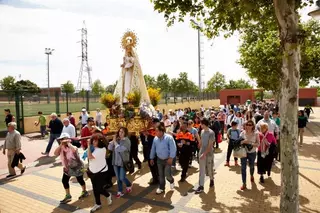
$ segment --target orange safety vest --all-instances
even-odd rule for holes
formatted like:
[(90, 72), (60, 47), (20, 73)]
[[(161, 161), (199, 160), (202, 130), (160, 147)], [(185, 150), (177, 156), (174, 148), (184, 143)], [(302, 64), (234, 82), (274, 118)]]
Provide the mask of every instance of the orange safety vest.
[(184, 132), (180, 131), (176, 136), (176, 140), (185, 140), (186, 142), (190, 142), (194, 141), (194, 138), (192, 134), (188, 131)]
[(106, 128), (102, 130), (102, 134), (105, 135), (111, 130), (107, 127)]

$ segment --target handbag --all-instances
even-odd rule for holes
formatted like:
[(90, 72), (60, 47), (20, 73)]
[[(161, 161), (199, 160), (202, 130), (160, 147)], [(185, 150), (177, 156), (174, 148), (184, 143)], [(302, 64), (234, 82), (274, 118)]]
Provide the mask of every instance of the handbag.
[(247, 152), (245, 148), (241, 146), (242, 147), (240, 147), (236, 149), (234, 149), (233, 156), (237, 158), (243, 158), (247, 157)]
[(124, 166), (125, 170), (129, 172), (129, 174), (132, 174), (134, 171), (134, 166), (133, 162), (129, 157), (129, 160), (128, 161), (124, 161), (121, 153), (119, 153), (123, 163), (123, 168)]

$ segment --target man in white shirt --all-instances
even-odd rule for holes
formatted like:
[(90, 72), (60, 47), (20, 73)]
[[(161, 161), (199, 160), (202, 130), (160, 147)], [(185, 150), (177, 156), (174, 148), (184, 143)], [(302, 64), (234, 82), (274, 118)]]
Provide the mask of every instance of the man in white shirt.
[(102, 114), (99, 108), (97, 108), (96, 111), (96, 126), (100, 128), (101, 128), (102, 122)]
[(229, 111), (228, 117), (227, 115), (225, 124), (227, 125), (227, 128), (228, 130), (231, 126), (231, 124), (235, 117), (234, 112), (232, 109)]
[(169, 119), (171, 122), (172, 124), (176, 119), (176, 117), (173, 112), (172, 109), (169, 109), (169, 116), (168, 114)]
[(86, 126), (88, 118), (88, 116), (87, 112), (85, 108), (82, 109), (81, 119), (82, 129), (85, 125)]
[(264, 123), (268, 124), (268, 131), (274, 134), (277, 139), (277, 137), (279, 132), (279, 128), (275, 122), (274, 120), (270, 119), (270, 116), (269, 111), (265, 111), (264, 114), (264, 118), (259, 121), (256, 126), (256, 129), (260, 131), (260, 126), (263, 122)]
[(62, 120), (64, 121), (63, 122), (64, 126), (62, 130), (62, 133), (68, 133), (70, 137), (70, 138), (74, 138), (76, 136), (75, 132), (75, 128), (72, 124), (71, 125), (69, 120), (70, 119), (66, 118)]

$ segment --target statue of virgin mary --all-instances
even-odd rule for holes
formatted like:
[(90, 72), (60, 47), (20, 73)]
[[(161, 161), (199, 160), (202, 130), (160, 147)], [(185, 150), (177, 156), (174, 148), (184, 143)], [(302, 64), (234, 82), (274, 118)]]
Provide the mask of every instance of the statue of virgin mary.
[(137, 45), (137, 37), (135, 33), (131, 31), (127, 31), (123, 36), (121, 40), (121, 47), (125, 50), (125, 54), (123, 58), (123, 62), (121, 65), (122, 70), (114, 92), (115, 96), (119, 97), (120, 104), (128, 103), (127, 97), (128, 93), (136, 91), (140, 91), (141, 97), (140, 104), (145, 103), (150, 104), (150, 100), (144, 78), (139, 61), (139, 59), (135, 49)]

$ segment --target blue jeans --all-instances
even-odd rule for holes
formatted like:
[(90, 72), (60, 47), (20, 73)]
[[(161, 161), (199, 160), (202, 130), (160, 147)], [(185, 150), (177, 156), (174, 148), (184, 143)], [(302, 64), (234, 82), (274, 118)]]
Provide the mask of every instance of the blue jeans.
[(241, 158), (241, 168), (242, 180), (243, 184), (246, 184), (246, 173), (247, 165), (247, 161), (249, 161), (250, 173), (251, 176), (253, 176), (254, 172), (254, 165), (256, 157), (256, 152), (252, 153), (247, 153), (247, 157), (243, 158)]
[(132, 185), (130, 181), (126, 178), (126, 172), (124, 168), (119, 166), (114, 166), (114, 170), (117, 178), (118, 192), (122, 192), (123, 190), (123, 185), (122, 187), (123, 182), (125, 183), (126, 187), (130, 187)]
[(46, 149), (45, 153), (48, 153), (49, 154), (52, 147), (53, 143), (56, 139), (60, 137), (60, 134), (50, 134), (49, 141), (49, 142)]
[(40, 132), (42, 137), (44, 137), (46, 133), (46, 126), (40, 126)]

